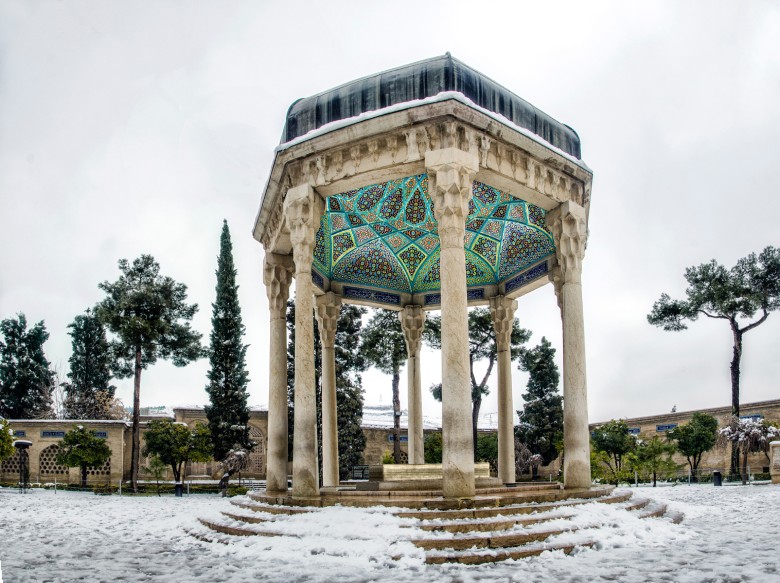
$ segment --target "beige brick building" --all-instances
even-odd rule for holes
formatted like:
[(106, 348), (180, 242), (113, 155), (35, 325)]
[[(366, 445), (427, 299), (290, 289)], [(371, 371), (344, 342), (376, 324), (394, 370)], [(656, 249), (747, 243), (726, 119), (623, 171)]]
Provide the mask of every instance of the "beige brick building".
[[(58, 445), (66, 432), (78, 424), (96, 431), (99, 437), (106, 439), (113, 455), (102, 467), (90, 469), (88, 476), (88, 484), (117, 484), (120, 479), (129, 479), (130, 463), (131, 423), (126, 421), (68, 420), (10, 420), (10, 426), (16, 438), (30, 440), (32, 444), (28, 451), (29, 459), (30, 481), (34, 483), (66, 482), (75, 484), (80, 482), (79, 469), (60, 466), (55, 461)], [(243, 475), (264, 480), (266, 472), (267, 432), (268, 419), (266, 410), (252, 410), (249, 415), (250, 435), (258, 444), (250, 456), (250, 467)], [(632, 433), (644, 439), (665, 435), (668, 430), (690, 421), (693, 411), (625, 419)], [(375, 417), (362, 427), (367, 439), (363, 459), (366, 465), (380, 464), (384, 454), (393, 451), (393, 428), (376, 422)], [(207, 423), (203, 408), (182, 408), (170, 411), (162, 408), (156, 411), (141, 411), (156, 415), (142, 415), (141, 429), (142, 435), (151, 419), (167, 417), (192, 426), (197, 423)], [(780, 420), (780, 399), (742, 405), (743, 417), (761, 417), (769, 421)], [(186, 479), (208, 479), (218, 477), (220, 469), (215, 462), (187, 464), (184, 474)], [(727, 470), (729, 463), (727, 450), (717, 447), (704, 455), (700, 467)], [(17, 454), (0, 465), (0, 483), (16, 483), (19, 475), (19, 459)], [(764, 454), (750, 455), (749, 463), (752, 472), (768, 472), (769, 462)], [(702, 410), (717, 418), (720, 426), (726, 426), (730, 416), (729, 406)], [(560, 460), (555, 460), (551, 465), (540, 469), (540, 475), (545, 478), (550, 474), (557, 475)], [(401, 431), (402, 460), (408, 454), (406, 426)], [(440, 430), (428, 423), (425, 430), (425, 434)], [(685, 458), (676, 456), (678, 463), (685, 464)], [(590, 424), (591, 431), (604, 423)], [(149, 463), (142, 457), (141, 466)], [(142, 471), (141, 478), (150, 477)]]

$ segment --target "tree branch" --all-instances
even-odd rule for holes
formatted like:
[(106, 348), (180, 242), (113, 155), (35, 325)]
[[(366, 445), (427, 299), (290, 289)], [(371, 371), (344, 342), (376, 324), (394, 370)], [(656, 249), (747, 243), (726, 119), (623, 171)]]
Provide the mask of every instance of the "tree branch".
[(744, 334), (744, 333), (751, 330), (756, 327), (763, 323), (768, 317), (768, 311), (764, 308), (762, 308), (763, 314), (761, 318), (738, 331)]

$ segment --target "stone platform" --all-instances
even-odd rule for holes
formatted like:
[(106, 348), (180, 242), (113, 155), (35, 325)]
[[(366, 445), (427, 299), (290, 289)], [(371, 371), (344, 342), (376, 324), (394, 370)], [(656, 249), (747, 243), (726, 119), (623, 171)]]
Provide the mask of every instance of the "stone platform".
[(536, 556), (547, 550), (559, 550), (568, 554), (582, 548), (595, 547), (599, 530), (613, 528), (612, 519), (602, 524), (583, 524), (574, 520), (578, 507), (590, 503), (609, 504), (627, 516), (681, 522), (682, 515), (668, 511), (665, 504), (635, 497), (631, 491), (615, 491), (613, 486), (598, 486), (576, 489), (563, 489), (557, 484), (544, 483), (540, 484), (524, 484), (513, 487), (479, 488), (474, 498), (462, 499), (443, 498), (440, 490), (392, 491), (362, 491), (354, 489), (325, 488), (318, 498), (302, 499), (289, 496), (273, 496), (264, 492), (252, 493), (247, 497), (232, 501), (237, 510), (223, 513), (224, 520), (201, 520), (201, 529), (189, 533), (203, 540), (229, 544), (234, 537), (253, 536), (288, 536), (273, 527), (276, 522), (283, 522), (295, 516), (321, 511), (323, 507), (341, 506), (358, 507), (382, 507), (402, 520), (409, 534), (403, 538), (425, 553), (425, 562), (429, 564), (450, 563), (477, 564)]

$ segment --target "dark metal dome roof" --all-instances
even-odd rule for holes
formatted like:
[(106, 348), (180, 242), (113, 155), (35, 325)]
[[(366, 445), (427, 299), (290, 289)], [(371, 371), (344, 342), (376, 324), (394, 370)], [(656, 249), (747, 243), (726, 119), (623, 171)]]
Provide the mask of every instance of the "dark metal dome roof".
[(289, 107), (281, 143), (290, 141), (330, 122), (350, 118), (365, 112), (373, 111), (402, 103), (434, 96), (445, 91), (459, 92), (479, 106), (505, 117), (515, 124), (532, 132), (559, 149), (577, 158), (581, 158), (580, 138), (572, 128), (559, 122), (489, 78), (447, 54), (359, 79), (310, 97), (298, 100)]

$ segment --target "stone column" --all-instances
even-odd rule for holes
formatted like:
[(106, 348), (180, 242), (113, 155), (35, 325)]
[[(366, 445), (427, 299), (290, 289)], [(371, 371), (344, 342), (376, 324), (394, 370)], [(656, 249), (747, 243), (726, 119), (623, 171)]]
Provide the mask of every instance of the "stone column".
[(471, 393), (467, 313), (467, 298), (464, 242), (465, 226), (474, 177), (479, 167), (478, 156), (454, 148), (426, 151), (425, 159), (430, 195), (433, 202), (441, 245), (440, 258), (441, 292), (443, 451), (443, 493), (445, 497), (454, 498), (472, 497), (475, 492), (471, 410)]
[(512, 391), (511, 362), (511, 338), (517, 302), (505, 296), (496, 296), (490, 299), (490, 310), (496, 335), (498, 375), (498, 476), (504, 484), (515, 483), (515, 459), (513, 422), (514, 418)]
[(419, 360), (420, 356), (421, 338), (426, 316), (421, 305), (407, 305), (399, 314), (406, 345), (408, 358), (407, 362), (408, 392), (408, 464), (424, 464), (424, 442), (420, 364)]
[(780, 441), (774, 441), (770, 443), (770, 471), (771, 479), (773, 484), (780, 484)]
[(267, 483), (267, 492), (271, 494), (285, 494), (287, 489), (288, 430), (287, 361), (286, 304), (288, 299), (293, 267), (292, 257), (270, 253), (265, 254), (263, 278), (267, 293), (270, 313), (269, 364), (268, 447), (266, 479)]
[(335, 344), (335, 334), (341, 306), (341, 298), (331, 291), (318, 297), (316, 301), (316, 313), (322, 346), (322, 443), (323, 487), (338, 487), (339, 481), (337, 404), (336, 399)]
[(587, 236), (586, 215), (583, 207), (572, 201), (567, 201), (547, 214), (547, 223), (551, 228), (555, 242), (557, 265), (553, 273), (553, 279), (563, 320), (563, 391), (564, 413), (564, 487), (569, 488), (582, 488), (591, 486), (589, 435), (587, 401), (586, 364), (581, 275)]
[(323, 201), (308, 183), (288, 189), (284, 204), (284, 213), (293, 249), (296, 289), (295, 335), (295, 349), (293, 468), (293, 497), (313, 497), (319, 495), (316, 419), (316, 401), (314, 359), (313, 308), (313, 289), (311, 271), (316, 234), (324, 208)]

